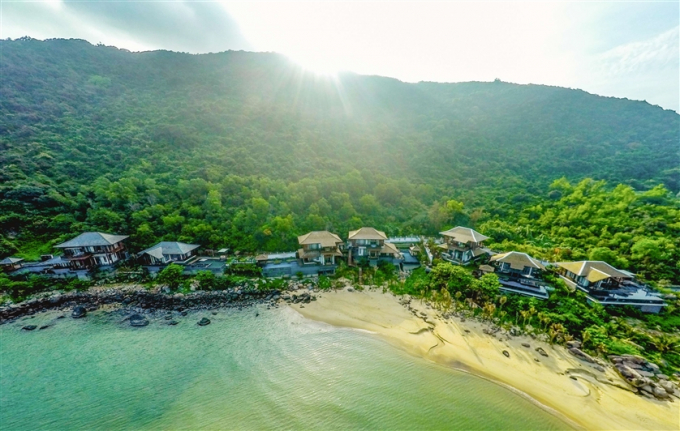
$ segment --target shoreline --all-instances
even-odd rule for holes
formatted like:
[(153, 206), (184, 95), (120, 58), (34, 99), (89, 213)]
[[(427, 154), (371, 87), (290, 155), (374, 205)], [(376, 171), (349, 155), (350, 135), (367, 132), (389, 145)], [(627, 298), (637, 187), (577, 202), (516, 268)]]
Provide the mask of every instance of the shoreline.
[[(499, 334), (490, 335), (483, 332), (489, 325), (484, 322), (456, 318), (443, 320), (437, 312), (420, 301), (412, 301), (410, 305), (418, 315), (411, 314), (391, 293), (341, 290), (321, 293), (315, 302), (306, 305), (290, 304), (292, 308), (306, 318), (339, 327), (345, 327), (372, 332), (392, 345), (420, 358), (486, 379), (519, 395), (559, 418), (574, 429), (620, 429), (676, 430), (680, 428), (680, 402), (662, 402), (644, 398), (627, 389), (628, 385), (609, 364), (602, 372), (596, 368), (597, 364), (587, 364), (568, 353), (566, 349), (525, 336), (509, 337), (499, 340)], [(548, 353), (546, 357), (536, 352), (539, 347)]]

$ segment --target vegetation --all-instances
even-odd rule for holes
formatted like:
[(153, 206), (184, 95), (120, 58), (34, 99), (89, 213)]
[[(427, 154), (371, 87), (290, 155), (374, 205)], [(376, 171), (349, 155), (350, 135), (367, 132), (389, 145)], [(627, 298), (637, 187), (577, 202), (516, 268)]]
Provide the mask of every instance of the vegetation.
[(677, 297), (661, 315), (646, 315), (632, 308), (607, 308), (597, 305), (589, 305), (581, 291), (570, 291), (564, 283), (552, 273), (547, 273), (547, 278), (557, 289), (551, 293), (549, 300), (542, 301), (514, 294), (500, 294), (498, 279), (495, 274), (486, 274), (476, 280), (466, 268), (447, 263), (440, 263), (428, 274), (422, 269), (417, 270), (404, 282), (391, 288), (395, 294), (406, 294), (432, 301), (444, 311), (459, 311), (492, 321), (496, 324), (509, 330), (514, 327), (532, 334), (545, 334), (546, 339), (552, 343), (564, 343), (573, 339), (582, 339), (584, 349), (596, 355), (619, 354), (633, 354), (642, 355), (670, 370), (677, 371), (680, 367), (680, 302)]
[[(130, 247), (136, 251), (162, 239), (195, 242), (207, 247), (248, 251), (293, 249), (296, 235), (315, 229), (328, 229), (342, 234), (361, 225), (375, 225), (391, 234), (432, 233), (453, 224), (477, 225), (498, 219), (508, 222), (497, 229), (517, 234), (516, 244), (526, 239), (516, 232), (526, 217), (532, 222), (532, 236), (549, 235), (556, 244), (562, 238), (532, 218), (568, 192), (547, 187), (562, 175), (572, 183), (588, 177), (608, 181), (607, 190), (621, 183), (640, 191), (667, 190), (665, 203), (680, 190), (679, 115), (642, 102), (605, 98), (563, 88), (502, 83), (408, 84), (391, 79), (344, 74), (337, 79), (314, 77), (279, 55), (238, 52), (198, 55), (163, 52), (134, 53), (75, 40), (23, 40), (1, 41), (0, 122), (0, 256), (15, 254), (32, 259), (50, 250), (53, 244), (86, 229), (130, 234)], [(645, 241), (626, 254), (633, 268), (654, 245)], [(668, 205), (649, 197), (652, 208)], [(656, 242), (655, 229), (649, 225), (647, 236)], [(616, 252), (618, 244), (603, 245)], [(665, 253), (666, 243), (655, 243)]]

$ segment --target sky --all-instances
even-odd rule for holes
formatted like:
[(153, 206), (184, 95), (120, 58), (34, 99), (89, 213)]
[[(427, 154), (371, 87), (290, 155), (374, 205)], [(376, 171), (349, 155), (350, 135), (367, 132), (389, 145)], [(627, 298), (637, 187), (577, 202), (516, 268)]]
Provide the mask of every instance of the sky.
[(641, 100), (680, 112), (680, 5), (679, 1), (651, 2), (588, 1), (572, 2), (543, 1), (335, 2), (252, 1), (248, 2), (179, 0), (173, 1), (27, 0), (0, 0), (0, 38), (77, 38), (136, 51), (160, 49), (196, 53), (242, 50), (279, 52), (315, 72), (329, 74), (344, 71), (393, 77), (408, 82), (428, 81), (449, 82), (504, 80), (508, 82), (542, 84), (582, 89), (595, 94)]

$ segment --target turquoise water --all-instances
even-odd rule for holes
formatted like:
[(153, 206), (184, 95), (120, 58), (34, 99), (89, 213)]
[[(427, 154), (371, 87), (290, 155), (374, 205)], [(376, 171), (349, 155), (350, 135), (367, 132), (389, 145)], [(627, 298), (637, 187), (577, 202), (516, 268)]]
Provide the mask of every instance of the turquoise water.
[[(308, 321), (289, 308), (260, 310), (257, 318), (254, 309), (189, 314), (174, 328), (155, 321), (145, 328), (131, 328), (117, 316), (96, 312), (81, 320), (56, 319), (54, 313), (0, 327), (0, 426), (3, 430), (68, 429), (486, 429), (568, 429), (567, 425), (511, 391), (479, 378), (430, 363), (397, 350), (374, 335)], [(40, 331), (20, 331), (21, 325), (55, 323), (53, 327)], [(194, 323), (206, 315), (213, 323), (201, 328)]]

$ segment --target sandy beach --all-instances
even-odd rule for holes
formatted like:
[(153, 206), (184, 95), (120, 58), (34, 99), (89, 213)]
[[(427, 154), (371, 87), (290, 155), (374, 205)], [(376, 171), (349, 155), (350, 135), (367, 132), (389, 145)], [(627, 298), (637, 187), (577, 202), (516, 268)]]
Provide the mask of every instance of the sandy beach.
[[(393, 294), (374, 291), (350, 291), (346, 289), (333, 292), (321, 293), (318, 299), (308, 304), (291, 304), (293, 308), (307, 318), (337, 326), (366, 330), (377, 334), (395, 346), (415, 355), (495, 381), (528, 397), (577, 428), (595, 430), (680, 430), (680, 399), (672, 403), (646, 399), (626, 390), (627, 384), (609, 367), (603, 372), (571, 355), (562, 346), (554, 346), (526, 337), (500, 338), (483, 333), (486, 324), (468, 320), (463, 322), (458, 318), (442, 321), (437, 311), (418, 301), (411, 301), (411, 307), (427, 316), (415, 316), (404, 307)], [(536, 350), (541, 346), (549, 356), (542, 356)], [(510, 354), (509, 358), (502, 354), (504, 350)]]

